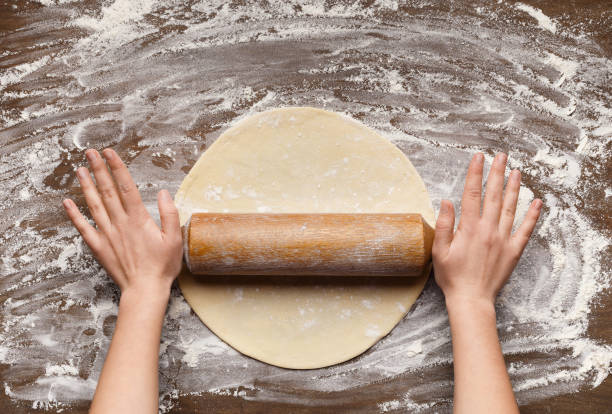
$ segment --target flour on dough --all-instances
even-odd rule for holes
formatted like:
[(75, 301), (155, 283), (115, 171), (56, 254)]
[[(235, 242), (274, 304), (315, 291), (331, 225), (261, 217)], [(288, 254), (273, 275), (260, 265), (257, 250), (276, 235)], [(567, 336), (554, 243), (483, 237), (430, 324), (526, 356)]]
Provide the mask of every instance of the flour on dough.
[[(260, 113), (243, 120), (225, 132), (203, 154), (183, 181), (176, 195), (182, 225), (194, 211), (225, 212), (338, 213), (417, 212), (433, 226), (434, 214), (424, 183), (406, 156), (392, 144), (364, 125), (336, 113), (312, 108), (283, 108)], [(242, 353), (264, 362), (281, 367), (301, 369), (319, 368), (339, 363), (361, 354), (389, 332), (402, 318), (421, 292), (428, 276), (391, 282), (369, 277), (356, 283), (310, 278), (267, 278), (197, 277), (184, 273), (179, 276), (180, 287), (187, 301), (205, 324), (223, 340)]]

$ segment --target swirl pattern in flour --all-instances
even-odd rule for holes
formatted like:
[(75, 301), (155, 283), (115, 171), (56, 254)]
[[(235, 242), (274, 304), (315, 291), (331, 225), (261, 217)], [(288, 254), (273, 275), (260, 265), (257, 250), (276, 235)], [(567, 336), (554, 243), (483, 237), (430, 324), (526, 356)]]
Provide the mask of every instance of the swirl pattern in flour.
[[(187, 1), (120, 0), (86, 3), (44, 0), (39, 3), (18, 2), (1, 34), (0, 111), (0, 201), (3, 244), (0, 283), (0, 360), (6, 397), (18, 407), (53, 408), (83, 406), (92, 395), (114, 324), (117, 292), (59, 209), (65, 194), (79, 198), (73, 171), (83, 161), (83, 148), (113, 146), (125, 157), (152, 214), (156, 214), (155, 193), (165, 187), (174, 192), (201, 152), (235, 121), (255, 112), (281, 106), (315, 106), (346, 113), (379, 131), (410, 156), (437, 207), (441, 198), (460, 199), (466, 165), (473, 151), (484, 151), (489, 162), (496, 151), (508, 151), (512, 168), (520, 168), (525, 176), (518, 207), (521, 215), (534, 195), (544, 200), (543, 218), (520, 263), (498, 301), (498, 327), (517, 398), (524, 404), (598, 385), (608, 376), (612, 347), (589, 336), (589, 315), (600, 293), (607, 287), (609, 229), (605, 228), (610, 193), (608, 164), (612, 119), (609, 79), (612, 62), (595, 39), (527, 4), (453, 2), (436, 4), (425, 1)], [(267, 403), (282, 409), (305, 406), (331, 410), (349, 404), (354, 412), (405, 410), (427, 412), (448, 410), (452, 401), (451, 348), (447, 318), (440, 290), (431, 281), (407, 317), (388, 336), (359, 358), (331, 368), (298, 373), (269, 366), (238, 354), (206, 330), (177, 291), (173, 292), (161, 346), (162, 411), (197, 400), (209, 407)]]

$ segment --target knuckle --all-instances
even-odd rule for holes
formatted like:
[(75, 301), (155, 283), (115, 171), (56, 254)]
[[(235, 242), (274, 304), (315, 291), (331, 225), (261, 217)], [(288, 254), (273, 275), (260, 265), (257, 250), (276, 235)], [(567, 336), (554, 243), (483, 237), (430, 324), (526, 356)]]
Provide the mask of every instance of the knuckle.
[(488, 200), (491, 202), (497, 203), (498, 202), (501, 200), (501, 192), (497, 191), (496, 192), (494, 188), (493, 190), (489, 191), (487, 195)]
[(174, 216), (178, 216), (178, 210), (173, 206), (174, 207), (170, 207), (163, 213), (167, 216), (174, 217)]
[(102, 207), (100, 203), (94, 202), (95, 203), (91, 203), (90, 207), (92, 214), (92, 215), (96, 215), (102, 212)]
[(447, 223), (438, 223), (436, 227), (436, 230), (440, 232), (448, 232), (450, 225)]
[(449, 218), (441, 216), (437, 219), (436, 223), (436, 227), (440, 229), (447, 229), (449, 226), (450, 228), (450, 222)]
[(129, 184), (123, 183), (118, 185), (119, 190), (122, 194), (126, 195), (132, 192), (133, 191), (133, 187)]
[(515, 213), (515, 209), (511, 206), (507, 206), (509, 207), (504, 207), (503, 212), (503, 214), (509, 217), (513, 217)]
[(466, 194), (468, 198), (473, 199), (479, 199), (481, 196), (481, 189), (479, 188), (470, 188), (466, 190)]
[(123, 169), (124, 167), (123, 163), (117, 158), (119, 157), (113, 157), (113, 159), (109, 160), (107, 160), (107, 162), (111, 170), (115, 171), (119, 171)]
[(114, 194), (114, 192), (112, 188), (108, 187), (103, 187), (99, 189), (101, 196), (101, 197), (105, 199), (109, 199), (113, 198)]

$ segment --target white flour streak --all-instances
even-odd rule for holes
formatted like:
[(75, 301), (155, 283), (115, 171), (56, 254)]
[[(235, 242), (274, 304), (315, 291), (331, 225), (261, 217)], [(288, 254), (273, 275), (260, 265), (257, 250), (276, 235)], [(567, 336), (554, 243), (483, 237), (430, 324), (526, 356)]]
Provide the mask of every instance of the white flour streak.
[(522, 3), (516, 3), (516, 8), (527, 13), (532, 17), (537, 20), (539, 26), (544, 29), (552, 33), (556, 33), (556, 24), (547, 16), (539, 9), (533, 7)]
[(35, 61), (28, 63), (24, 63), (13, 67), (5, 71), (4, 73), (0, 72), (0, 90), (4, 89), (9, 85), (14, 84), (20, 81), (28, 75), (38, 70), (49, 62), (51, 58), (50, 56), (43, 56), (43, 57)]
[(576, 73), (579, 67), (579, 63), (574, 61), (564, 59), (554, 54), (547, 52), (548, 57), (545, 61), (545, 63), (549, 64), (556, 68), (561, 74), (560, 78), (555, 82), (555, 86), (559, 87), (567, 80), (573, 77)]

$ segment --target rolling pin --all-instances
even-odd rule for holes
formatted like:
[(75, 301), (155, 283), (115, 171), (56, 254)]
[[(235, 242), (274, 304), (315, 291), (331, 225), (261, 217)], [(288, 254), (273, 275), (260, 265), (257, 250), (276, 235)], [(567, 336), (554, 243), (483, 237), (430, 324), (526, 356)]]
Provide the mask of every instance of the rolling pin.
[(430, 263), (434, 231), (419, 214), (274, 214), (194, 213), (183, 228), (185, 260), (190, 271), (199, 275), (270, 275), (365, 276), (421, 276)]

